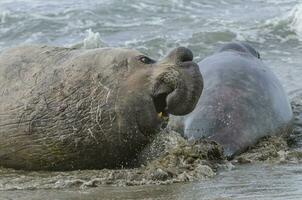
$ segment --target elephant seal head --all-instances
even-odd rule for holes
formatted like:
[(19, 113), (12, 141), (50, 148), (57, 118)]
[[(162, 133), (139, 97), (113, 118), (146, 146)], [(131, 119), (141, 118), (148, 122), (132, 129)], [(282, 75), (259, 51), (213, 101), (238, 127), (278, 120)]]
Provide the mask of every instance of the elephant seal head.
[[(86, 168), (87, 162), (91, 168), (114, 168), (122, 166), (130, 166), (134, 164), (130, 163), (136, 156), (153, 138), (160, 130), (167, 120), (168, 114), (179, 115), (184, 115), (192, 111), (197, 103), (203, 88), (203, 80), (197, 64), (192, 61), (193, 57), (192, 53), (188, 48), (180, 47), (175, 49), (167, 56), (161, 60), (156, 61), (136, 50), (120, 48), (109, 48), (78, 51), (78, 54), (73, 54), (70, 64), (70, 70), (64, 74), (70, 73), (66, 79), (71, 88), (80, 88), (74, 93), (80, 93), (76, 96), (75, 102), (82, 98), (89, 102), (82, 105), (85, 109), (81, 113), (86, 113), (83, 120), (89, 121), (89, 135), (94, 135), (86, 140), (81, 140), (83, 144), (81, 148), (82, 154), (82, 160), (79, 161), (82, 166), (77, 168)], [(88, 123), (86, 122), (78, 130), (85, 130)], [(84, 133), (80, 132), (80, 138), (86, 138)], [(83, 160), (85, 158), (85, 166)]]
[(116, 111), (118, 118), (118, 122), (119, 132), (123, 139), (123, 145), (138, 146), (144, 145), (154, 134), (159, 132), (164, 117), (170, 114), (177, 115), (184, 115), (190, 113), (195, 107), (201, 94), (203, 87), (203, 80), (197, 64), (193, 61), (193, 54), (189, 49), (182, 47), (178, 47), (160, 61), (156, 61), (135, 50), (124, 49), (118, 58), (124, 58), (123, 65), (127, 65), (126, 70), (122, 75), (122, 81), (120, 81), (120, 85), (118, 93), (118, 99), (116, 103)]

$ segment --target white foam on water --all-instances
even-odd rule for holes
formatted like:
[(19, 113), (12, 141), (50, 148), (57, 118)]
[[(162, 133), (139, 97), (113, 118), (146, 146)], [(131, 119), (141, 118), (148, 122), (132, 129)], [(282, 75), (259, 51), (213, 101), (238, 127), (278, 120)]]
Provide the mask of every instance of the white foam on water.
[(1, 13), (0, 20), (0, 24), (2, 24), (6, 23), (7, 19), (7, 18), (10, 13), (9, 11), (4, 11)]
[(49, 43), (52, 42), (48, 39), (46, 38), (45, 40), (45, 36), (44, 33), (40, 32), (36, 32), (32, 34), (22, 42), (20, 43), (23, 44), (27, 44), (42, 43)]
[(84, 40), (83, 41), (83, 48), (87, 49), (91, 49), (103, 47), (107, 46), (101, 39), (100, 34), (97, 32), (95, 33), (90, 29), (86, 31), (86, 36)]
[(293, 8), (289, 14), (290, 24), (290, 29), (295, 32), (298, 36), (301, 41), (302, 39), (302, 4), (299, 4)]
[(302, 41), (302, 4), (300, 3), (301, 4), (297, 4), (280, 16), (276, 16), (276, 17), (266, 20), (262, 26), (258, 27), (259, 29), (261, 28), (262, 33), (267, 32), (266, 36), (270, 35), (272, 37), (276, 39), (280, 40), (281, 43), (285, 43), (291, 40), (298, 40)]

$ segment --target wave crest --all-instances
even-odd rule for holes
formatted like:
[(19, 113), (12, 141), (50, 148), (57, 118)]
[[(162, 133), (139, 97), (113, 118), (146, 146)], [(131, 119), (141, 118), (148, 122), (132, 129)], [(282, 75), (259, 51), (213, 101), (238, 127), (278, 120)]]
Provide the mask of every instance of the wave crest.
[(289, 14), (290, 25), (290, 29), (296, 33), (299, 37), (301, 40), (302, 38), (302, 4), (299, 4), (292, 9)]
[(258, 28), (261, 28), (261, 32), (264, 33), (263, 37), (266, 38), (273, 38), (277, 39), (282, 42), (286, 42), (294, 40), (298, 40), (302, 41), (302, 4), (298, 4), (295, 6), (285, 14), (284, 15), (272, 18), (265, 21), (264, 25), (262, 25)]

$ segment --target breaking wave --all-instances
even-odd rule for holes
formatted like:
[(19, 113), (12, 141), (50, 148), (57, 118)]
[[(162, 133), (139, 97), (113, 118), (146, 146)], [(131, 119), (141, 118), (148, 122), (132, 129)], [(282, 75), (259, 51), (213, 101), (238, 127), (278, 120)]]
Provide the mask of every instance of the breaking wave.
[(264, 25), (260, 25), (259, 31), (260, 30), (264, 32), (261, 34), (265, 36), (263, 37), (268, 37), (277, 39), (281, 41), (282, 42), (286, 42), (290, 40), (298, 40), (302, 41), (302, 4), (298, 4), (285, 14), (279, 17), (272, 18), (265, 21)]
[(289, 18), (290, 24), (289, 26), (291, 30), (295, 32), (299, 37), (302, 41), (302, 4), (299, 4), (293, 8), (289, 14)]

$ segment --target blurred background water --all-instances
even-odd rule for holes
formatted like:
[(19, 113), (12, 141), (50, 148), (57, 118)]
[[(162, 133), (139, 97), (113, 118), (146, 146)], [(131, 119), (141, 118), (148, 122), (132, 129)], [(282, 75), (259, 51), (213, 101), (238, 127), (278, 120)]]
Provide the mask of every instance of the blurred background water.
[[(196, 62), (211, 54), (223, 44), (232, 41), (247, 41), (259, 51), (263, 60), (276, 74), (284, 86), (291, 100), (299, 105), (302, 100), (302, 2), (298, 0), (252, 0), (248, 1), (236, 0), (127, 0), (53, 0), (49, 1), (41, 0), (0, 0), (0, 52), (7, 48), (22, 44), (39, 43), (45, 43), (50, 45), (71, 46), (82, 43), (86, 49), (105, 46), (136, 48), (156, 59), (166, 54), (170, 49), (181, 45), (189, 47), (194, 52)], [(5, 183), (0, 181), (0, 199), (148, 199), (294, 199), (302, 199), (302, 167), (298, 164), (286, 164), (282, 165), (248, 165), (238, 166), (234, 170), (222, 172), (214, 179), (186, 184), (177, 184), (166, 186), (145, 186), (121, 188), (117, 187), (100, 187), (95, 189), (79, 190), (68, 189), (62, 190), (31, 190), (20, 187), (5, 189)], [(302, 115), (299, 109), (296, 113), (296, 137), (302, 136)]]

